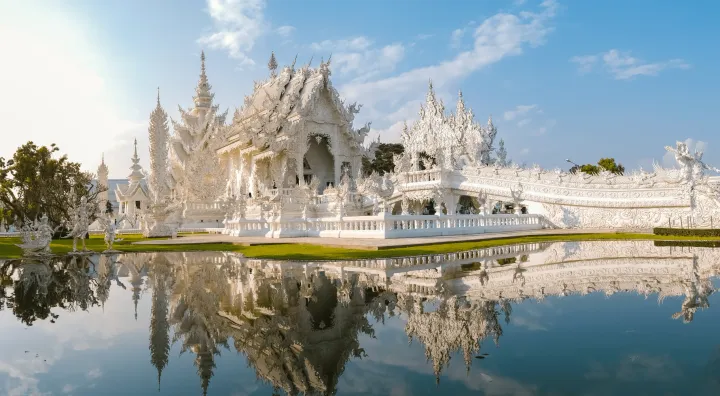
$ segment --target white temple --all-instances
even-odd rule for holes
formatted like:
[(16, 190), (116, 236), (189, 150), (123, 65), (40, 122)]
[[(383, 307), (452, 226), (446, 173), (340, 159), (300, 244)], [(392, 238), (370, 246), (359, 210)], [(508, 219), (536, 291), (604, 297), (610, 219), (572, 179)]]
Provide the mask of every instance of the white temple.
[(139, 223), (141, 219), (142, 210), (147, 209), (150, 201), (148, 189), (145, 183), (145, 174), (142, 168), (139, 164), (139, 159), (137, 151), (137, 140), (134, 141), (134, 154), (132, 158), (131, 174), (128, 177), (128, 185), (117, 185), (115, 195), (119, 204), (118, 221), (126, 228), (130, 228), (123, 223), (128, 223), (131, 228), (139, 228)]
[(150, 216), (187, 228), (220, 230), (234, 236), (386, 238), (466, 234), (547, 228), (609, 228), (642, 229), (690, 222), (697, 227), (709, 226), (720, 217), (720, 183), (706, 173), (719, 170), (702, 163), (702, 152), (691, 153), (684, 143), (666, 149), (674, 153), (680, 169), (666, 169), (656, 165), (653, 173), (640, 170), (624, 176), (605, 172), (595, 175), (505, 164), (504, 155), (495, 155), (493, 143), (498, 131), (489, 118), (487, 125), (479, 125), (460, 93), (454, 113), (447, 114), (443, 102), (436, 97), (431, 83), (416, 122), (402, 131), (403, 154), (396, 157), (394, 173), (362, 177), (362, 158), (373, 153), (364, 145), (371, 123), (356, 128), (353, 122), (362, 105), (345, 104), (331, 82), (330, 61), (296, 68), (294, 63), (279, 70), (272, 54), (269, 78), (258, 82), (227, 125), (227, 111), (220, 114), (207, 76), (203, 52), (200, 75), (191, 109), (180, 108), (180, 121), (171, 120), (173, 134), (169, 130), (167, 114), (158, 101), (150, 117), (150, 171), (147, 190), (141, 187), (142, 172), (133, 168), (128, 188), (117, 191), (122, 214)]

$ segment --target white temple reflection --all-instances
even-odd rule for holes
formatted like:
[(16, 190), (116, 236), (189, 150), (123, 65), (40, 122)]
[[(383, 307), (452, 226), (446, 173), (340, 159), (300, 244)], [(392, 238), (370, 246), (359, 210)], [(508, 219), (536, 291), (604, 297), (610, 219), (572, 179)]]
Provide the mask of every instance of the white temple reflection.
[(193, 353), (201, 387), (207, 394), (220, 352), (233, 350), (246, 356), (259, 379), (288, 394), (333, 394), (348, 361), (366, 356), (360, 340), (374, 336), (374, 327), (391, 315), (403, 318), (408, 339), (421, 344), (438, 380), (454, 354), (460, 353), (468, 370), (484, 341), (498, 343), (507, 324), (512, 325), (512, 306), (527, 300), (541, 300), (550, 296), (628, 293), (657, 296), (659, 304), (667, 297), (675, 296), (684, 298), (673, 318), (690, 323), (697, 311), (709, 307), (708, 297), (716, 290), (712, 283), (720, 268), (720, 249), (659, 247), (648, 241), (619, 242), (568, 242), (515, 245), (446, 254), (388, 259), (290, 262), (254, 259), (231, 253), (147, 253), (26, 261), (12, 260), (1, 263), (2, 289), (0, 307), (6, 306), (22, 321), (30, 326), (35, 320), (57, 320), (50, 308), (84, 310), (93, 305), (103, 305), (116, 286), (132, 291), (133, 304), (144, 298), (151, 298), (149, 342), (150, 360), (157, 370), (159, 387), (163, 369), (168, 365), (171, 345), (177, 341), (182, 353)]

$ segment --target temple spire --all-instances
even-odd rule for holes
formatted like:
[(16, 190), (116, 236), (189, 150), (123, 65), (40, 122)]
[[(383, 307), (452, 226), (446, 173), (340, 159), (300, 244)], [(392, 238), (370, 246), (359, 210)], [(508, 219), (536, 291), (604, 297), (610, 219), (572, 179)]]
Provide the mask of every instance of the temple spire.
[(214, 95), (211, 91), (212, 86), (209, 84), (206, 72), (205, 59), (204, 50), (201, 53), (201, 72), (198, 83), (196, 89), (196, 96), (193, 98), (196, 108), (201, 109), (208, 109), (208, 110), (212, 107), (212, 103)]
[(158, 85), (157, 90), (157, 106), (160, 106), (160, 88)]
[(135, 137), (134, 142), (134, 154), (132, 158), (131, 157), (132, 165), (130, 168), (132, 172), (128, 177), (131, 185), (134, 182), (139, 182), (139, 180), (143, 179), (144, 175), (142, 171), (142, 166), (139, 164), (140, 160), (138, 155), (137, 146), (137, 140)]

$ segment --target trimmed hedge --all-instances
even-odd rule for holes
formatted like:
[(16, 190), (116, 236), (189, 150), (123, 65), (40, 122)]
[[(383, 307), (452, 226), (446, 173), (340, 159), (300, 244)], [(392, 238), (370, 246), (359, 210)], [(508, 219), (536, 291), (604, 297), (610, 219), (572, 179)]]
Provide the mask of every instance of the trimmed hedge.
[(720, 241), (674, 241), (656, 240), (653, 245), (660, 247), (701, 247), (716, 248), (720, 248)]
[(720, 229), (692, 229), (670, 228), (663, 228), (659, 227), (652, 230), (655, 235), (668, 236), (685, 236), (708, 237), (720, 237)]

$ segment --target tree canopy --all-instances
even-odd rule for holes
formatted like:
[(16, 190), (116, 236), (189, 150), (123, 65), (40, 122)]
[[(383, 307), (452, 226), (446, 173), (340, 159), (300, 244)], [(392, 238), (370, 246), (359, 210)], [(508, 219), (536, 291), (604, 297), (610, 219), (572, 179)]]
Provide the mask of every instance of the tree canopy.
[(401, 154), (404, 152), (404, 147), (400, 144), (379, 143), (373, 159), (367, 157), (363, 157), (362, 162), (364, 175), (369, 175), (373, 172), (377, 172), (381, 176), (394, 170), (393, 156)]
[(624, 175), (625, 169), (622, 164), (618, 164), (614, 158), (601, 158), (597, 163), (597, 165), (589, 164), (579, 165), (581, 166), (575, 165), (569, 169), (571, 173), (575, 173), (579, 171), (591, 175), (597, 175), (604, 170), (614, 174), (620, 175)]
[[(53, 227), (70, 223), (72, 207), (83, 195), (87, 195), (89, 202), (95, 202), (98, 193), (107, 189), (101, 186), (95, 187), (92, 184), (93, 175), (82, 171), (80, 164), (69, 160), (66, 155), (55, 156), (59, 149), (54, 143), (49, 147), (36, 145), (30, 141), (17, 149), (11, 159), (0, 158), (0, 205), (2, 209), (0, 215), (8, 224), (21, 225), (27, 220), (35, 220), (45, 213)], [(97, 214), (91, 213), (91, 220)]]

